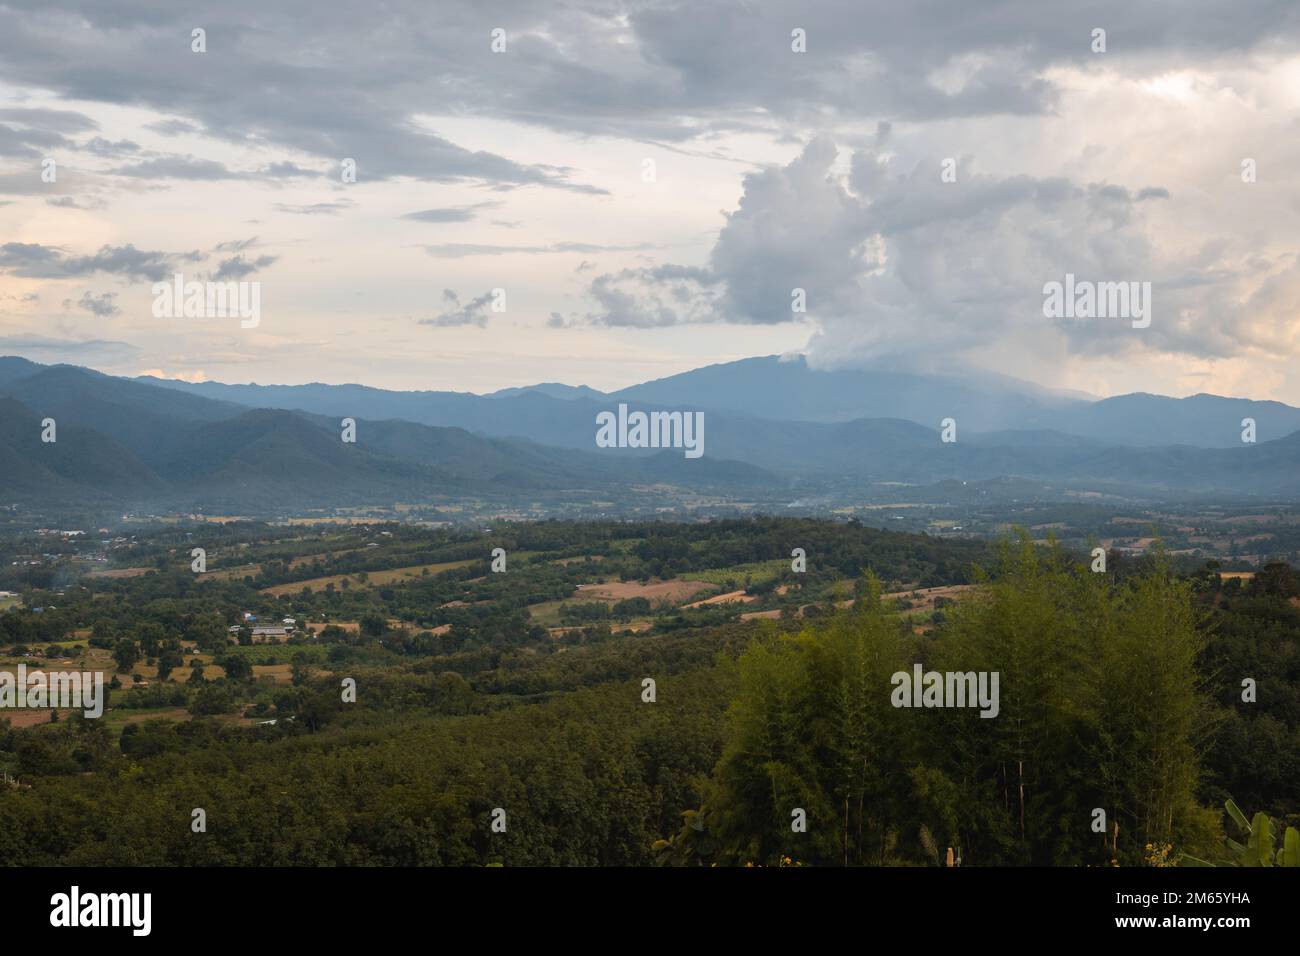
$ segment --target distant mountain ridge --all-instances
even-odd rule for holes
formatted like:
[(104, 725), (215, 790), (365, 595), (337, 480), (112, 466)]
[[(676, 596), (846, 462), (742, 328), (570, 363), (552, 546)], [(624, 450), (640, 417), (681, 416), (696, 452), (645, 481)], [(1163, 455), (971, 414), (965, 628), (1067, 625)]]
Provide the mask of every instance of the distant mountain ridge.
[[(1147, 495), (1300, 496), (1300, 411), (1284, 404), (1204, 395), (1179, 400), (1141, 394), (1093, 401), (1047, 393), (1015, 393), (1010, 379), (997, 382), (998, 393), (977, 410), (971, 382), (945, 394), (938, 379), (925, 415), (958, 398), (971, 404), (954, 410), (957, 442), (941, 441), (939, 423), (881, 414), (825, 421), (762, 417), (757, 410), (832, 411), (837, 401), (825, 382), (866, 387), (863, 373), (821, 373), (795, 361), (751, 360), (684, 373), (681, 396), (726, 403), (701, 408), (678, 397), (666, 380), (606, 395), (587, 389), (561, 387), (510, 389), (484, 396), (442, 391), (394, 392), (357, 385), (260, 386), (118, 378), (69, 365), (45, 366), (15, 358), (0, 358), (0, 394), (9, 410), (0, 473), (0, 500), (142, 500), (268, 510), (471, 498), (595, 500), (630, 495), (651, 499), (666, 487), (737, 498), (760, 492), (772, 501), (791, 488), (815, 495), (818, 487), (868, 491), (873, 483), (925, 486), (948, 482), (1038, 483), (1061, 495), (1068, 489)], [(596, 415), (624, 403), (638, 410), (699, 411), (704, 415), (704, 458), (687, 461), (680, 449), (595, 447)], [(1008, 414), (1031, 415), (1038, 425), (980, 431), (971, 421)], [(48, 416), (58, 421), (58, 447), (39, 442), (39, 421)], [(1241, 418), (1257, 418), (1258, 444), (1241, 444)], [(921, 387), (896, 375), (872, 386), (905, 384), (894, 405)], [(342, 420), (356, 420), (357, 443), (340, 440)], [(760, 401), (761, 371), (782, 369)], [(840, 398), (837, 414), (850, 414), (861, 397)], [(1200, 443), (1175, 441), (1189, 431)]]
[(514, 435), (554, 444), (572, 444), (572, 430), (561, 420), (613, 407), (616, 402), (737, 414), (750, 418), (790, 422), (841, 423), (861, 419), (904, 419), (933, 429), (950, 416), (967, 432), (1050, 431), (1122, 446), (1153, 447), (1175, 444), (1223, 448), (1239, 446), (1243, 417), (1255, 419), (1260, 441), (1276, 439), (1300, 430), (1300, 409), (1282, 403), (1201, 394), (1181, 399), (1139, 392), (1097, 400), (995, 375), (969, 377), (872, 370), (818, 370), (804, 360), (767, 356), (708, 366), (605, 394), (588, 388), (550, 384), (501, 390), (484, 396), (448, 391), (397, 392), (357, 385), (259, 386), (144, 379), (140, 381), (254, 407), (292, 408), (326, 414), (354, 414), (460, 427), (495, 435)]
[(494, 398), (514, 397), (532, 392), (542, 394), (554, 398), (569, 400), (580, 399), (602, 400), (609, 397), (604, 393), (584, 385), (580, 386), (571, 386), (559, 383), (542, 383), (536, 385), (503, 389), (490, 393), (485, 397)]
[[(82, 501), (156, 502), (172, 506), (285, 508), (538, 494), (571, 494), (585, 490), (605, 496), (614, 490), (669, 481), (698, 488), (767, 486), (778, 479), (753, 465), (715, 460), (687, 464), (679, 453), (607, 457), (590, 450), (557, 449), (522, 440), (479, 436), (460, 428), (428, 426), (399, 420), (372, 421), (355, 415), (357, 442), (343, 442), (339, 418), (283, 409), (249, 407), (69, 366), (46, 366), (0, 359), (0, 501), (32, 503)], [(41, 442), (41, 421), (49, 417), (56, 422), (56, 442)]]

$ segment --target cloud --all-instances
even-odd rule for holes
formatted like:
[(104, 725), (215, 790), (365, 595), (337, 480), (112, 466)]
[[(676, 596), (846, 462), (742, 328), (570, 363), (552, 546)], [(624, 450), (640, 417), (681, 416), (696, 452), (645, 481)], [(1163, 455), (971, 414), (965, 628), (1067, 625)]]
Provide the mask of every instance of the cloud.
[(278, 211), (291, 214), (302, 215), (335, 215), (356, 205), (352, 200), (342, 200), (301, 205), (276, 203), (272, 206)]
[(223, 162), (187, 156), (167, 156), (117, 168), (111, 172), (116, 175), (140, 179), (169, 180), (212, 181), (247, 179), (250, 175), (230, 170)]
[(475, 256), (494, 256), (518, 254), (595, 253), (637, 251), (658, 248), (649, 242), (626, 245), (604, 245), (569, 241), (542, 245), (504, 245), (457, 243), (426, 245), (422, 247), (428, 255), (438, 258), (459, 258)]
[(0, 157), (21, 158), (25, 159), (42, 158), (55, 148), (67, 145), (69, 141), (59, 133), (28, 129), (0, 124)]
[(95, 210), (104, 208), (107, 204), (104, 200), (96, 198), (87, 198), (79, 199), (72, 196), (64, 195), (46, 199), (46, 204), (51, 207), (87, 210)]
[(103, 246), (95, 254), (86, 256), (72, 256), (59, 248), (40, 244), (11, 242), (0, 244), (0, 270), (20, 277), (54, 279), (78, 277), (98, 273), (116, 274), (127, 278), (160, 281), (173, 271), (178, 263), (184, 261), (196, 261), (203, 257), (198, 253), (170, 254), (157, 251), (139, 250), (130, 244), (122, 246)]
[(138, 155), (141, 151), (141, 147), (135, 142), (128, 140), (111, 141), (102, 137), (96, 136), (86, 142), (79, 147), (83, 151), (100, 156), (114, 158)]
[(408, 220), (431, 223), (455, 223), (471, 221), (477, 218), (477, 213), (481, 210), (500, 207), (501, 203), (497, 202), (482, 202), (466, 206), (428, 209), (405, 214), (399, 218)]
[(182, 118), (168, 118), (168, 119), (148, 124), (145, 127), (166, 136), (173, 136), (202, 133), (202, 128), (196, 124)]
[(225, 241), (217, 243), (214, 247), (214, 251), (219, 252), (240, 252), (255, 247), (258, 242), (258, 237), (254, 236), (246, 239)]
[[(903, 166), (896, 157), (866, 149), (852, 155), (847, 175), (838, 171), (837, 150), (829, 140), (815, 139), (789, 164), (745, 175), (742, 197), (718, 235), (705, 267), (663, 265), (599, 275), (587, 289), (598, 308), (586, 317), (589, 324), (649, 328), (708, 322), (759, 325), (808, 320), (817, 328), (808, 348), (814, 364), (869, 363), (890, 359), (932, 364), (944, 356), (966, 356), (1010, 338), (1051, 343), (1071, 354), (1100, 356), (1151, 351), (1202, 357), (1228, 357), (1251, 349), (1300, 348), (1294, 316), (1300, 303), (1300, 268), (1295, 257), (1264, 260), (1249, 243), (1210, 242), (1188, 253), (1158, 244), (1143, 209), (1148, 201), (1170, 195), (1164, 187), (1129, 188), (1112, 183), (1078, 183), (1062, 177), (979, 175), (967, 160), (957, 164), (956, 182), (943, 182), (937, 163)], [(1151, 327), (1137, 331), (1126, 318), (1052, 319), (1043, 317), (1044, 285), (1068, 274), (1092, 282), (1151, 282), (1153, 303)], [(801, 289), (807, 312), (792, 311)]]
[(280, 161), (270, 164), (260, 171), (260, 178), (274, 180), (305, 178), (318, 178), (325, 175), (324, 171), (300, 166), (288, 161)]
[[(50, 91), (61, 98), (156, 110), (166, 116), (151, 127), (165, 135), (199, 133), (235, 144), (287, 150), (327, 163), (355, 157), (363, 179), (478, 183), (498, 188), (535, 186), (602, 194), (532, 148), (533, 163), (460, 144), (438, 133), (439, 114), (512, 121), (588, 136), (612, 136), (671, 144), (753, 129), (779, 136), (836, 123), (853, 128), (882, 120), (920, 122), (953, 118), (1052, 115), (1068, 86), (1064, 70), (1110, 70), (1155, 77), (1181, 65), (1291, 46), (1300, 32), (1300, 11), (1284, 2), (1245, 2), (1225, 17), (1220, 0), (1184, 0), (1173, 17), (1163, 6), (1100, 0), (1076, 15), (1035, 0), (988, 0), (974, 18), (960, 1), (900, 5), (894, 0), (814, 0), (799, 7), (719, 0), (633, 0), (572, 5), (510, 4), (501, 12), (509, 46), (493, 55), (482, 13), (477, 4), (393, 0), (382, 17), (354, 4), (228, 0), (210, 28), (208, 53), (197, 57), (180, 38), (188, 37), (195, 14), (186, 6), (151, 5), (146, 15), (130, 5), (53, 0), (37, 6), (0, 7), (0, 80), (18, 88)], [(94, 121), (68, 110), (0, 110), (0, 118), (63, 134), (93, 129)], [(1089, 50), (1089, 30), (1098, 23), (1109, 29), (1113, 51), (1101, 60)], [(182, 178), (222, 176), (218, 168), (172, 167)], [(793, 26), (806, 30), (807, 53), (790, 49)], [(125, 176), (159, 175), (127, 167)]]
[(57, 356), (80, 357), (83, 361), (85, 356), (94, 355), (114, 356), (139, 353), (137, 346), (120, 341), (92, 339), (78, 340), (60, 339), (32, 334), (18, 334), (16, 335), (0, 335), (0, 349), (17, 354), (31, 355), (35, 354)]
[[(120, 314), (120, 310), (115, 304), (116, 293), (106, 292), (96, 296), (86, 291), (76, 305), (80, 308), (100, 317), (109, 317)], [(63, 303), (65, 308), (70, 308), (71, 300), (67, 300)]]
[(99, 130), (99, 123), (82, 113), (76, 111), (42, 108), (1, 108), (0, 113), (0, 121), (14, 122), (27, 127), (65, 133), (79, 133)]
[(474, 325), (481, 328), (486, 327), (488, 319), (487, 313), (493, 301), (493, 292), (488, 292), (462, 305), (456, 292), (446, 288), (443, 293), (443, 300), (449, 309), (435, 317), (418, 320), (418, 324), (436, 327), (455, 327)]
[[(0, 81), (26, 88), (49, 90), (64, 98), (151, 109), (167, 114), (165, 135), (202, 129), (206, 135), (235, 144), (280, 148), (334, 163), (345, 157), (357, 158), (362, 178), (371, 182), (402, 177), (428, 182), (467, 182), (514, 187), (536, 186), (598, 194), (603, 190), (575, 181), (571, 173), (548, 164), (520, 162), (486, 150), (464, 147), (439, 134), (414, 105), (480, 97), (473, 87), (506, 64), (491, 59), (480, 14), (468, 6), (436, 12), (412, 0), (401, 1), (381, 25), (371, 14), (337, 3), (326, 17), (312, 17), (310, 56), (287, 56), (285, 51), (300, 49), (304, 17), (321, 9), (294, 2), (282, 8), (249, 0), (232, 0), (209, 27), (209, 53), (199, 57), (174, 37), (188, 38), (194, 12), (159, 6), (144, 18), (117, 5), (110, 9), (71, 0), (56, 0), (37, 9), (0, 8)], [(215, 167), (168, 167), (176, 178), (223, 178)], [(118, 173), (133, 177), (158, 175), (163, 171), (127, 168)], [(358, 52), (367, 46), (385, 50), (385, 55), (374, 59)]]
[(223, 260), (212, 277), (215, 281), (238, 280), (272, 265), (280, 257), (268, 255), (260, 256), (252, 260), (245, 259), (242, 254)]
[(707, 270), (681, 266), (667, 265), (628, 270), (599, 276), (592, 280), (588, 291), (600, 308), (585, 317), (588, 324), (616, 327), (650, 328), (718, 321), (718, 287), (722, 279)]

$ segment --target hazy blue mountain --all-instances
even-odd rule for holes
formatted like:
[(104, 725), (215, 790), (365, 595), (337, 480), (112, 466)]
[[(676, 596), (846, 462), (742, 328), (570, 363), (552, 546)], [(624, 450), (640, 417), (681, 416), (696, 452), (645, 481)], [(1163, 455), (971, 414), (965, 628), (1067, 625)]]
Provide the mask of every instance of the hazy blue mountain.
[(1249, 417), (1256, 421), (1258, 441), (1278, 439), (1300, 430), (1300, 409), (1281, 403), (1199, 394), (1180, 399), (1144, 393), (1133, 393), (1062, 409), (1052, 423), (1052, 428), (1114, 444), (1157, 446), (1179, 444), (1207, 447), (1229, 448), (1241, 445), (1242, 419)]
[[(343, 443), (337, 418), (277, 409), (249, 409), (69, 367), (42, 368), (14, 384), (44, 407), (57, 407), (58, 442), (40, 442), (41, 415), (10, 397), (0, 398), (0, 502), (30, 505), (108, 502), (152, 510), (188, 508), (283, 511), (312, 507), (446, 500), (467, 497), (512, 500), (537, 493), (609, 497), (631, 487), (669, 483), (701, 491), (768, 486), (779, 480), (753, 465), (716, 460), (684, 462), (680, 453), (601, 456), (593, 452), (549, 447), (521, 439), (489, 438), (463, 430), (398, 421), (356, 420), (357, 442)], [(146, 464), (123, 442), (83, 423), (102, 419), (108, 429), (150, 449), (151, 460)], [(167, 416), (155, 411), (175, 400), (188, 417)]]
[(0, 356), (0, 389), (10, 382), (22, 379), (34, 374), (47, 367), (22, 358), (14, 356)]
[[(262, 386), (119, 379), (76, 368), (0, 360), (0, 393), (23, 401), (28, 419), (51, 415), (105, 460), (78, 464), (63, 454), (6, 458), (4, 464), (26, 470), (0, 483), (0, 501), (6, 488), (37, 487), (48, 474), (51, 489), (81, 482), (102, 493), (121, 494), (124, 476), (138, 475), (142, 488), (184, 499), (247, 501), (287, 508), (296, 503), (421, 500), (441, 497), (611, 491), (667, 484), (743, 494), (746, 489), (845, 487), (884, 482), (929, 486), (941, 482), (1036, 482), (1058, 488), (1100, 488), (1146, 494), (1300, 495), (1300, 410), (1276, 403), (1198, 396), (1180, 400), (1140, 394), (1090, 403), (1076, 397), (1002, 392), (985, 409), (1051, 405), (1052, 425), (979, 431), (965, 408), (957, 408), (958, 442), (940, 442), (938, 424), (882, 415), (825, 421), (767, 418), (754, 411), (668, 400), (726, 380), (739, 384), (766, 368), (795, 391), (794, 407), (830, 413), (829, 393), (814, 401), (798, 399), (798, 382), (821, 384), (821, 373), (798, 363), (759, 359), (679, 375), (679, 387), (649, 382), (648, 399), (626, 392), (594, 399), (571, 390), (564, 399), (526, 388), (492, 397), (449, 392), (395, 392), (352, 385)], [(596, 416), (623, 401), (634, 410), (704, 411), (704, 459), (685, 459), (682, 450), (596, 449)], [(1258, 444), (1242, 445), (1239, 420), (1249, 415), (1258, 421)], [(345, 446), (338, 438), (341, 418), (357, 420), (358, 444)], [(744, 399), (769, 409), (781, 390), (769, 385), (766, 406), (753, 394)], [(1223, 447), (1208, 448), (1175, 441), (1185, 436)]]
[(375, 419), (399, 419), (425, 424), (461, 424), (457, 419), (472, 418), (475, 407), (492, 405), (490, 400), (476, 395), (446, 391), (423, 391), (399, 392), (352, 384), (328, 385), (317, 383), (293, 386), (246, 384), (228, 384), (213, 382), (193, 383), (141, 376), (137, 382), (249, 407), (307, 411), (330, 416)]
[(29, 375), (14, 377), (0, 384), (0, 394), (13, 397), (43, 417), (53, 417), (60, 427), (78, 427), (92, 429), (122, 444), (147, 464), (155, 467), (167, 456), (171, 444), (182, 434), (197, 424), (229, 418), (245, 411), (243, 406), (167, 390), (69, 365), (35, 366)]
[(57, 501), (63, 502), (157, 496), (166, 490), (165, 483), (124, 446), (92, 429), (56, 421), (53, 443), (42, 441), (43, 417), (11, 398), (0, 398), (0, 502), (36, 505)]
[(1075, 393), (1054, 392), (1025, 382), (994, 375), (927, 375), (888, 371), (811, 369), (801, 357), (786, 361), (770, 356), (705, 367), (604, 395), (587, 388), (550, 384), (520, 389), (505, 389), (485, 397), (446, 391), (396, 392), (353, 385), (257, 386), (153, 380), (152, 384), (254, 407), (288, 408), (341, 416), (400, 419), (432, 425), (455, 426), (490, 435), (524, 437), (547, 444), (589, 448), (595, 414), (622, 401), (643, 408), (669, 408), (708, 411), (722, 423), (730, 414), (750, 419), (829, 424), (864, 419), (902, 419), (935, 429), (944, 418), (956, 418), (963, 434), (1002, 433), (1015, 445), (1048, 439), (1011, 438), (1011, 432), (1074, 435), (1111, 445), (1156, 446), (1175, 444), (1227, 448), (1240, 444), (1242, 418), (1255, 418), (1260, 442), (1300, 431), (1300, 409), (1282, 403), (1201, 395), (1181, 399), (1138, 393), (1097, 400)]
[(603, 400), (607, 398), (606, 394), (584, 385), (580, 386), (571, 386), (559, 383), (543, 383), (535, 385), (522, 387), (501, 389), (484, 396), (491, 398), (506, 398), (531, 393), (538, 393), (553, 398), (569, 400), (576, 399)]
[(1058, 427), (1051, 418), (1054, 411), (1082, 401), (1078, 396), (1050, 392), (1032, 384), (990, 374), (930, 375), (882, 370), (820, 370), (811, 368), (802, 356), (786, 360), (774, 355), (708, 366), (614, 392), (609, 398), (688, 407), (737, 411), (764, 418), (818, 422), (841, 422), (865, 418), (900, 418), (935, 427), (946, 417), (956, 417), (972, 431)]

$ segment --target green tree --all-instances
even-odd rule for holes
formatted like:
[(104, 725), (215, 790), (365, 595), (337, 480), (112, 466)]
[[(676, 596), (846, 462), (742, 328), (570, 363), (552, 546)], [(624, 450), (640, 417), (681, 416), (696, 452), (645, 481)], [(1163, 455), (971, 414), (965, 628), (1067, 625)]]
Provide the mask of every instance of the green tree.
[(140, 649), (134, 640), (125, 637), (119, 639), (114, 647), (113, 655), (119, 672), (129, 672), (140, 659)]

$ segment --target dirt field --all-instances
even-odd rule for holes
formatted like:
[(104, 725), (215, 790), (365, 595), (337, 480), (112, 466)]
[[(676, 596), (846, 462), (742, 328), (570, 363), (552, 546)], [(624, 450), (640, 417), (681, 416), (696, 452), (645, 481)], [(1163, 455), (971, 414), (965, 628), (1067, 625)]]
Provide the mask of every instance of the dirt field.
[(913, 607), (909, 609), (909, 613), (931, 612), (935, 609), (934, 600), (941, 597), (956, 601), (961, 599), (963, 595), (973, 589), (975, 585), (953, 585), (908, 591), (896, 592), (883, 595), (883, 600), (902, 599), (912, 601)]
[[(4, 714), (14, 728), (28, 728), (48, 723), (50, 722), (50, 710), (46, 708), (14, 708), (5, 710)], [(65, 720), (75, 713), (75, 709), (63, 709), (58, 709), (60, 721)]]
[(190, 714), (185, 708), (168, 708), (170, 709), (139, 712), (134, 712), (130, 710), (120, 709), (113, 712), (117, 715), (125, 715), (120, 717), (120, 723), (125, 724), (141, 723), (148, 720), (160, 718), (181, 721), (192, 719)]
[(291, 683), (292, 677), (292, 664), (276, 664), (272, 665), (254, 665), (252, 669), (254, 681), (258, 681), (265, 678), (269, 678), (278, 685), (286, 685)]
[(568, 636), (581, 634), (588, 627), (604, 628), (611, 633), (621, 633), (627, 631), (637, 634), (648, 632), (654, 627), (653, 621), (647, 620), (637, 620), (626, 623), (618, 622), (595, 622), (586, 626), (553, 626), (545, 628), (552, 639), (562, 640)]
[(341, 628), (350, 633), (359, 633), (360, 626), (358, 621), (331, 621), (322, 623), (308, 623), (306, 626), (309, 631), (314, 634), (318, 633), (328, 626), (333, 625)]
[(683, 605), (683, 608), (695, 608), (730, 603), (753, 603), (759, 599), (755, 596), (746, 594), (742, 589), (713, 596), (688, 604)]
[(616, 601), (642, 596), (653, 603), (657, 601), (678, 604), (711, 587), (706, 582), (671, 579), (643, 585), (639, 582), (611, 582), (603, 584), (589, 584), (581, 586), (581, 590), (575, 592), (573, 598), (577, 600), (601, 600)]
[(113, 569), (92, 571), (87, 573), (86, 577), (93, 579), (116, 579), (137, 577), (156, 569), (145, 567), (129, 568)]

